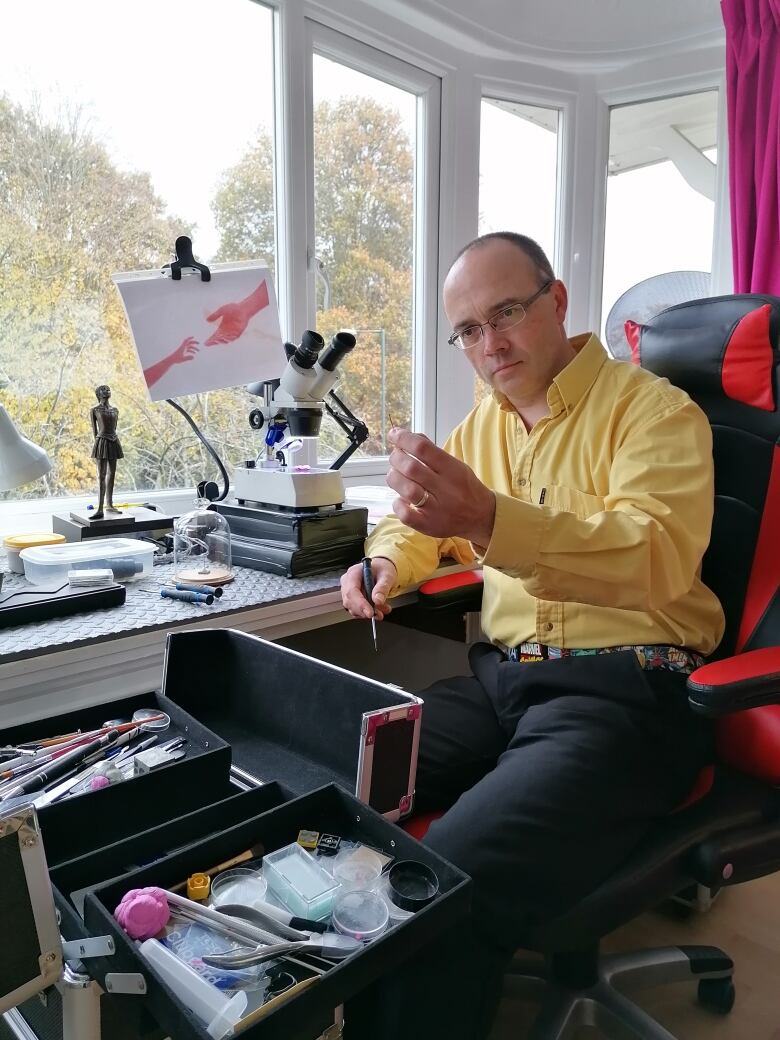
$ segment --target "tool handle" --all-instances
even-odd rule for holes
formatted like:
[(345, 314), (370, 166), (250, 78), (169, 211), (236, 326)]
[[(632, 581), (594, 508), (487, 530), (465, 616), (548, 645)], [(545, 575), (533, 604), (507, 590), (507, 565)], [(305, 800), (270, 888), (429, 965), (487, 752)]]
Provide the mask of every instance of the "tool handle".
[(368, 557), (362, 558), (363, 578), (363, 585), (366, 598), (373, 608), (373, 601), (372, 597), (374, 585), (374, 581), (371, 566), (372, 560)]
[(206, 593), (175, 589), (163, 586), (160, 591), (161, 598), (168, 598), (195, 603), (205, 603), (209, 605), (213, 604), (214, 600), (213, 593), (204, 594)]
[(222, 596), (223, 592), (222, 587), (213, 587), (206, 584), (199, 584), (183, 582), (175, 582), (175, 589), (185, 591), (189, 591), (198, 592), (218, 598)]

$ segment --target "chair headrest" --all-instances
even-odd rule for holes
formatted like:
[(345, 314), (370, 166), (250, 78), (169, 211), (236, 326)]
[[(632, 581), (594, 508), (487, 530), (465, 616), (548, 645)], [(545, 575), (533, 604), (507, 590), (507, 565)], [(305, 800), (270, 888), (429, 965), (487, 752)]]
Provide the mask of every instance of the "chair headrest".
[(727, 399), (770, 412), (776, 411), (776, 370), (780, 362), (780, 297), (760, 294), (740, 294), (689, 301), (669, 308), (655, 316), (645, 326), (626, 321), (626, 334), (632, 349), (633, 360), (685, 390), (694, 400), (702, 397)]

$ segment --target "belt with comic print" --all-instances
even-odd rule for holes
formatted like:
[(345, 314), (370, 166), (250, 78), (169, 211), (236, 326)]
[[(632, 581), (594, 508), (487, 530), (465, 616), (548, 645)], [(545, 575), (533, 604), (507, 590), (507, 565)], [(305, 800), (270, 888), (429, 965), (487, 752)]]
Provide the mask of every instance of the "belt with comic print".
[(527, 642), (513, 648), (504, 648), (508, 659), (517, 662), (529, 662), (551, 660), (573, 656), (588, 656), (632, 650), (636, 655), (641, 668), (650, 670), (660, 668), (684, 674), (688, 674), (705, 664), (705, 658), (700, 654), (680, 647), (664, 645), (624, 645), (596, 648), (565, 648), (549, 646), (534, 642)]

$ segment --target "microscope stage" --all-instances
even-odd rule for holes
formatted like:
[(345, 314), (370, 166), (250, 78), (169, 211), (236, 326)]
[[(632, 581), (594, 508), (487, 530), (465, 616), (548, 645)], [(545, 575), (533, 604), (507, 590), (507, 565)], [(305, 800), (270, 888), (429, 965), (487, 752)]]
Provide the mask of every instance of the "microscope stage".
[(295, 510), (341, 505), (345, 499), (345, 490), (340, 471), (310, 467), (266, 468), (237, 466), (233, 475), (233, 490), (236, 500), (241, 504), (247, 502), (280, 507)]

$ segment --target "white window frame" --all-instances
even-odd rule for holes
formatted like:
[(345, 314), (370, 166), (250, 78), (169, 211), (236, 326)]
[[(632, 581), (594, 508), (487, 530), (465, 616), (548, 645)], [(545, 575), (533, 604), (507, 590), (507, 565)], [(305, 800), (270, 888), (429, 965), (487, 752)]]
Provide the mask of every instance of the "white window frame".
[[(436, 409), (436, 355), (425, 345), (435, 342), (437, 307), (437, 270), (441, 81), (437, 76), (407, 61), (312, 19), (306, 19), (306, 128), (307, 270), (308, 316), (311, 323), (316, 322), (316, 291), (314, 273), (315, 236), (314, 194), (313, 56), (318, 55), (417, 95), (415, 158), (412, 353), (414, 428), (434, 437)], [(384, 477), (387, 471), (387, 455), (347, 461), (341, 470), (346, 479)]]
[(718, 99), (718, 120), (717, 129), (718, 155), (714, 212), (710, 291), (712, 295), (733, 293), (733, 280), (731, 254), (730, 202), (728, 184), (728, 135), (725, 76), (723, 68), (704, 70), (687, 74), (644, 79), (636, 83), (612, 87), (606, 86), (597, 91), (598, 124), (594, 142), (597, 156), (601, 158), (605, 174), (603, 180), (603, 193), (595, 202), (594, 210), (599, 212), (600, 235), (595, 235), (593, 244), (590, 307), (593, 329), (600, 329), (602, 319), (602, 293), (606, 220), (607, 165), (609, 149), (610, 113), (613, 107), (650, 102), (660, 99), (716, 90)]

